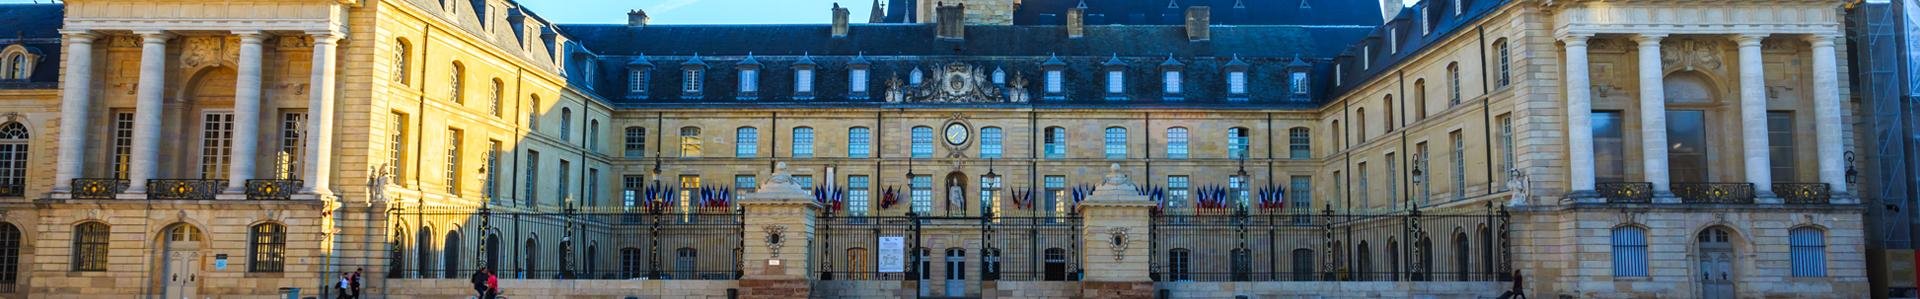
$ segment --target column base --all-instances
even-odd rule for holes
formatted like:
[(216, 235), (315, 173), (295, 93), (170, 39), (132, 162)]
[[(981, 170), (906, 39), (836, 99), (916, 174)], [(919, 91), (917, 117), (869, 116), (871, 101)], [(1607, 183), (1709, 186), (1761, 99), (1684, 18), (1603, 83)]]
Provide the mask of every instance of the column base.
[(1772, 204), (1776, 205), (1780, 204), (1784, 204), (1784, 199), (1778, 196), (1777, 194), (1770, 191), (1755, 191), (1755, 204)]
[(1678, 204), (1683, 203), (1679, 197), (1670, 191), (1655, 191), (1650, 202), (1657, 204)]
[(1087, 281), (1082, 283), (1082, 296), (1085, 298), (1117, 298), (1140, 299), (1150, 299), (1154, 297), (1156, 290), (1153, 282), (1105, 282)]

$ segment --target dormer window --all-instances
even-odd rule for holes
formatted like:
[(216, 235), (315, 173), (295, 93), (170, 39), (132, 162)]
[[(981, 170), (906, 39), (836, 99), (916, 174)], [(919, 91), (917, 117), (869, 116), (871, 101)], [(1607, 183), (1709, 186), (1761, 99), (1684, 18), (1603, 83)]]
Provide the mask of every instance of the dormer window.
[(1063, 82), (1064, 78), (1063, 71), (1057, 70), (1050, 70), (1046, 72), (1045, 91), (1050, 94), (1059, 94), (1064, 93), (1063, 88)]
[(1235, 95), (1243, 95), (1247, 94), (1247, 73), (1244, 71), (1234, 71), (1228, 73), (1229, 93)]
[(703, 71), (699, 69), (689, 69), (684, 70), (685, 78), (683, 84), (683, 92), (690, 96), (695, 96), (702, 92), (702, 85)]
[(849, 90), (849, 99), (856, 100), (864, 100), (868, 98), (869, 76), (869, 65), (863, 54), (855, 57), (853, 61), (849, 62), (848, 84)]
[[(1335, 64), (1335, 73), (1334, 71), (1335, 79), (1335, 86), (1341, 86), (1343, 83), (1343, 66), (1340, 64)], [(1295, 76), (1299, 76), (1297, 73)]]
[(1169, 54), (1169, 58), (1160, 65), (1160, 70), (1162, 73), (1164, 99), (1168, 101), (1178, 101), (1183, 100), (1182, 95), (1182, 72), (1184, 65)]
[(1050, 55), (1049, 59), (1042, 63), (1042, 67), (1045, 75), (1044, 81), (1044, 99), (1049, 100), (1058, 101), (1066, 99), (1064, 88), (1064, 70), (1067, 65), (1056, 56)]
[(746, 69), (739, 72), (740, 80), (739, 79), (740, 85), (739, 90), (743, 93), (753, 93), (757, 92), (758, 80), (758, 70), (754, 69)]
[(1307, 94), (1309, 89), (1307, 85), (1308, 75), (1304, 72), (1294, 72), (1290, 74), (1290, 84), (1292, 93), (1298, 95), (1303, 95)]
[(1181, 91), (1181, 72), (1177, 70), (1164, 71), (1164, 81), (1165, 93), (1170, 95), (1179, 94)]
[(1398, 39), (1398, 35), (1397, 28), (1390, 28), (1389, 31), (1389, 40), (1388, 38), (1389, 52), (1390, 54), (1397, 53), (1398, 47), (1397, 43)]
[(685, 63), (682, 67), (683, 78), (681, 98), (685, 100), (696, 100), (704, 98), (704, 76), (707, 65), (697, 53), (692, 59)]
[(737, 99), (744, 101), (752, 101), (758, 99), (759, 72), (761, 65), (750, 52), (744, 61), (737, 63), (735, 67), (737, 71), (738, 77)]
[(917, 87), (921, 85), (923, 81), (923, 72), (917, 67), (911, 71), (908, 79), (911, 86)]
[(813, 92), (813, 78), (814, 74), (812, 69), (799, 69), (795, 71), (795, 92), (800, 93), (809, 94)]
[(1114, 95), (1120, 94), (1124, 92), (1124, 81), (1125, 79), (1124, 72), (1120, 70), (1109, 70), (1107, 73), (1107, 93)]
[(628, 72), (627, 85), (628, 83), (628, 99), (637, 100), (647, 99), (649, 96), (649, 88), (651, 84), (651, 72), (653, 65), (642, 56), (627, 64)]
[(1372, 53), (1370, 44), (1365, 46), (1363, 46), (1363, 50), (1361, 54), (1362, 64), (1362, 70), (1366, 70), (1371, 69), (1370, 65)]

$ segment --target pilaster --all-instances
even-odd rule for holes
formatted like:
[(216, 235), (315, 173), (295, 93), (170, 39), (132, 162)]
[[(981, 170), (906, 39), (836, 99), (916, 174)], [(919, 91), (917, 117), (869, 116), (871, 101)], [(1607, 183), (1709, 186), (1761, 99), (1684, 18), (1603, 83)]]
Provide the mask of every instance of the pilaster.
[(769, 182), (751, 194), (745, 195), (739, 203), (744, 210), (742, 235), (743, 251), (743, 276), (740, 281), (741, 298), (807, 298), (811, 292), (809, 249), (814, 233), (815, 220), (821, 208), (793, 179), (785, 162), (780, 162)]

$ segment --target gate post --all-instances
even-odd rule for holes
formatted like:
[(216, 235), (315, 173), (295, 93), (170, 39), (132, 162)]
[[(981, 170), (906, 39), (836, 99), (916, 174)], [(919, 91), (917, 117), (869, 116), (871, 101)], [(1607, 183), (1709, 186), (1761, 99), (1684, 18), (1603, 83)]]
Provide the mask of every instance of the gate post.
[(744, 195), (739, 204), (744, 209), (741, 234), (743, 257), (741, 270), (743, 274), (739, 282), (741, 293), (740, 298), (806, 298), (811, 293), (809, 241), (813, 238), (815, 219), (822, 207), (792, 179), (785, 162), (780, 162), (777, 166), (769, 182), (750, 194)]
[(1082, 295), (1086, 298), (1153, 298), (1155, 287), (1149, 274), (1151, 211), (1155, 204), (1146, 197), (1138, 194), (1134, 185), (1118, 164), (1113, 164), (1101, 185), (1077, 208), (1082, 217), (1080, 238), (1085, 244), (1079, 246), (1082, 274)]

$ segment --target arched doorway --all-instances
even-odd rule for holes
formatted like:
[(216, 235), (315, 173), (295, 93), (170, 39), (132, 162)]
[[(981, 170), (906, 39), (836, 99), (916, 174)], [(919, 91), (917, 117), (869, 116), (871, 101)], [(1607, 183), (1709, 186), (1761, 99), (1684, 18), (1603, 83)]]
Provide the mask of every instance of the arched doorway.
[[(189, 79), (187, 88), (182, 90), (176, 103), (169, 103), (171, 107), (179, 110), (168, 110), (164, 124), (172, 124), (166, 130), (175, 132), (173, 136), (193, 136), (192, 145), (175, 148), (178, 164), (174, 167), (162, 166), (161, 169), (176, 169), (171, 177), (223, 180), (228, 178), (229, 166), (233, 160), (232, 153), (237, 125), (234, 106), (237, 72), (234, 68), (219, 66), (198, 69)], [(162, 157), (162, 165), (169, 159)]]
[(161, 285), (161, 298), (198, 298), (199, 275), (201, 271), (201, 248), (204, 238), (201, 230), (189, 224), (177, 223), (166, 227), (160, 232), (159, 241), (160, 255), (157, 257), (161, 275), (156, 276), (157, 283)]
[(1665, 77), (1663, 81), (1666, 110), (1667, 144), (1670, 182), (1711, 182), (1712, 178), (1710, 133), (1717, 123), (1715, 110), (1720, 108), (1716, 89), (1709, 78), (1697, 72), (1677, 72)]
[(968, 183), (965, 174), (960, 172), (951, 172), (946, 179), (946, 192), (945, 213), (949, 216), (964, 216), (966, 213), (968, 200), (966, 196)]
[(1698, 254), (1697, 258), (1698, 270), (1701, 286), (1701, 299), (1730, 299), (1735, 297), (1736, 286), (1734, 282), (1736, 278), (1733, 268), (1737, 256), (1731, 242), (1733, 235), (1730, 229), (1720, 226), (1715, 226), (1702, 231), (1697, 237)]

